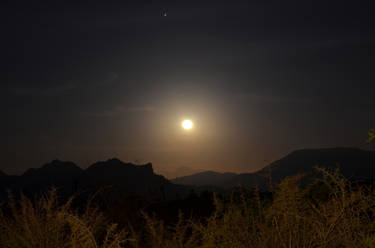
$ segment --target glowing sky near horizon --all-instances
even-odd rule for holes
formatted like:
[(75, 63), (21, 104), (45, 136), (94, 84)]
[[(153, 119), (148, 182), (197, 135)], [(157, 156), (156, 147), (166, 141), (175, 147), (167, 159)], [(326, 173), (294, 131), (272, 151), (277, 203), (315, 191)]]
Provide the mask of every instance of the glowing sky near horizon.
[[(102, 1), (46, 2), (20, 0), (0, 2), (1, 35), (0, 78), (0, 108), (2, 115), (0, 125), (0, 170), (10, 173), (21, 173), (28, 167), (38, 167), (54, 159), (73, 161), (84, 168), (96, 161), (116, 157), (125, 161), (153, 162), (155, 168), (186, 168), (241, 172), (254, 171), (296, 149), (347, 146), (374, 149), (374, 145), (363, 146), (369, 129), (375, 127), (375, 76), (373, 72), (375, 51), (375, 25), (372, 2), (319, 1), (276, 0), (266, 1), (205, 1), (191, 0), (154, 2), (140, 0), (120, 1)], [(187, 131), (181, 128), (182, 117), (194, 121), (193, 130)]]

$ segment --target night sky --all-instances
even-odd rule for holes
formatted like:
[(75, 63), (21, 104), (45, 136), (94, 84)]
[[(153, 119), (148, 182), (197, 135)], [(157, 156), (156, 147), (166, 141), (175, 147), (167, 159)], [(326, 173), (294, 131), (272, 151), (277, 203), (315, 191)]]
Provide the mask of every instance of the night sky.
[[(0, 101), (1, 105), (0, 140), (0, 169), (11, 174), (18, 174), (30, 167), (39, 167), (53, 159), (70, 160), (84, 168), (96, 161), (116, 157), (125, 161), (141, 163), (152, 162), (157, 171), (175, 170), (184, 167), (222, 171), (249, 172), (256, 170), (296, 149), (346, 146), (373, 149), (375, 145), (364, 145), (368, 130), (375, 127), (375, 35), (374, 6), (364, 1), (293, 1), (289, 0), (229, 1), (117, 1), (64, 1), (0, 1), (0, 58), (1, 68)], [(180, 125), (184, 118), (194, 121), (194, 130), (184, 131)]]

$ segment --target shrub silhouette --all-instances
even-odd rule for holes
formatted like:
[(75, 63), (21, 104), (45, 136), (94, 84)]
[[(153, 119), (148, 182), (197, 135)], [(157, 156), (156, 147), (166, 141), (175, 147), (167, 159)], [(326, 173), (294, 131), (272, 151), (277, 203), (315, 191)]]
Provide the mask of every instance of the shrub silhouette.
[(366, 141), (368, 142), (366, 143), (371, 143), (375, 138), (375, 130), (374, 129), (370, 129), (368, 133), (368, 137)]
[(20, 202), (15, 202), (11, 194), (9, 194), (9, 205), (4, 207), (7, 213), (0, 211), (0, 241), (1, 247), (8, 248), (51, 248), (49, 247), (62, 248), (68, 247), (77, 248), (116, 248), (129, 241), (126, 237), (127, 234), (123, 231), (116, 231), (116, 224), (108, 224), (105, 220), (104, 215), (91, 206), (91, 200), (89, 200), (85, 210), (80, 214), (76, 211), (71, 210), (72, 197), (65, 203), (59, 206), (55, 189), (51, 189), (46, 195), (37, 198), (33, 201), (21, 194)]
[(125, 229), (119, 231), (116, 225), (108, 222), (102, 213), (89, 202), (84, 211), (72, 210), (72, 198), (63, 204), (57, 204), (56, 190), (51, 190), (47, 195), (31, 200), (23, 196), (18, 204), (10, 197), (9, 203), (0, 214), (0, 241), (1, 247), (23, 248), (76, 247), (84, 248), (89, 247), (117, 248), (121, 247), (138, 248), (150, 247), (155, 248), (238, 248), (253, 247), (257, 248), (278, 247), (282, 248), (305, 247), (375, 247), (375, 191), (371, 185), (356, 185), (340, 176), (338, 171), (330, 172), (324, 169), (316, 168), (324, 176), (308, 187), (301, 187), (299, 183), (303, 175), (287, 178), (274, 188), (273, 193), (264, 195), (256, 189), (237, 191), (226, 197), (213, 197), (215, 211), (207, 218), (187, 218), (180, 212), (177, 223), (165, 225), (165, 221), (150, 213), (142, 212), (143, 222), (136, 229), (126, 223), (120, 223)]
[[(332, 172), (317, 168), (323, 175), (323, 179), (310, 187), (301, 188), (298, 183), (303, 176), (299, 175), (295, 177), (287, 178), (280, 183), (273, 193), (272, 202), (261, 198), (255, 189), (253, 197), (249, 198), (242, 194), (240, 201), (232, 196), (228, 202), (215, 198), (216, 211), (207, 219), (199, 221), (191, 220), (185, 223), (185, 230), (192, 228), (192, 235), (195, 244), (185, 243), (178, 245), (164, 247), (203, 247), (208, 248), (241, 247), (289, 247), (375, 247), (375, 222), (374, 218), (375, 192), (369, 187), (359, 186), (354, 190), (349, 182), (340, 176), (338, 171)], [(152, 239), (149, 247), (158, 247), (162, 244), (170, 244), (181, 232), (181, 226), (170, 229), (169, 236), (155, 231), (147, 237)], [(158, 227), (153, 230), (166, 230), (160, 220), (148, 219), (148, 223), (157, 223)], [(311, 188), (315, 186), (315, 193), (311, 193)], [(317, 187), (323, 189), (317, 191)]]

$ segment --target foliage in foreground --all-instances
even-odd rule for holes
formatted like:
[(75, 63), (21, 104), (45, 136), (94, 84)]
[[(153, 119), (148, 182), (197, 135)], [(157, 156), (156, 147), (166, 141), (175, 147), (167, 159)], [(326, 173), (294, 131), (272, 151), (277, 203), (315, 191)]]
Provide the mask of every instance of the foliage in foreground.
[(47, 195), (39, 197), (33, 201), (22, 195), (20, 201), (16, 202), (10, 194), (9, 203), (4, 209), (8, 212), (0, 211), (0, 243), (2, 248), (88, 248), (119, 248), (128, 241), (126, 231), (117, 231), (116, 224), (108, 224), (105, 220), (104, 215), (91, 206), (91, 201), (90, 199), (84, 211), (72, 210), (71, 206), (73, 198), (69, 199), (65, 204), (60, 205), (57, 201), (56, 190), (52, 189)]
[(0, 215), (0, 241), (3, 247), (31, 247), (97, 247), (170, 248), (200, 248), (285, 247), (360, 247), (375, 248), (375, 192), (372, 187), (355, 185), (349, 183), (336, 172), (330, 173), (323, 169), (319, 169), (324, 175), (322, 182), (308, 187), (297, 186), (301, 176), (286, 179), (278, 185), (271, 198), (263, 199), (256, 190), (251, 193), (245, 191), (239, 194), (233, 193), (230, 199), (222, 199), (214, 198), (216, 209), (208, 219), (198, 220), (186, 218), (180, 214), (178, 222), (174, 226), (165, 225), (162, 220), (144, 213), (144, 224), (142, 230), (133, 230), (130, 226), (124, 230), (117, 230), (116, 225), (106, 223), (103, 216), (95, 209), (89, 207), (81, 214), (70, 209), (71, 200), (61, 206), (57, 205), (55, 192), (51, 191), (49, 195), (32, 202), (24, 196), (18, 206), (10, 200), (10, 213)]

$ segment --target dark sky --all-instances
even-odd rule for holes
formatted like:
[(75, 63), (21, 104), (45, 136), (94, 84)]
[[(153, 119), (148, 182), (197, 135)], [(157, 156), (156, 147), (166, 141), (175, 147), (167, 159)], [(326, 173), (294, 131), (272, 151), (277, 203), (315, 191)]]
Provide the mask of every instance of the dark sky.
[[(300, 1), (295, 0), (223, 1), (117, 1), (18, 1), (0, 2), (1, 122), (0, 169), (10, 173), (20, 173), (29, 167), (37, 167), (53, 159), (72, 160), (84, 167), (95, 161), (115, 157), (126, 161), (153, 162), (155, 167), (173, 169), (183, 167), (241, 172), (255, 170), (295, 149), (362, 145), (370, 128), (375, 127), (375, 35), (374, 6), (368, 1)], [(196, 126), (192, 132), (183, 131), (179, 124), (183, 118), (191, 118)], [(372, 149), (373, 145), (362, 148)]]

